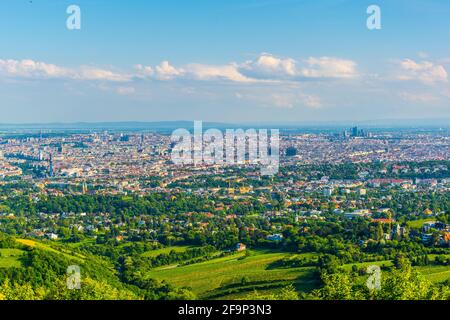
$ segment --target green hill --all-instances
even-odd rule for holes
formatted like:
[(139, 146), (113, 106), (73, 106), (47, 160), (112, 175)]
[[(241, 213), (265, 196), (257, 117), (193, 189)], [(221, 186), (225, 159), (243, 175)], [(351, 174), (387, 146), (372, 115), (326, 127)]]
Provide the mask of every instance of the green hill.
[(293, 283), (300, 291), (308, 291), (317, 286), (314, 275), (314, 268), (302, 267), (304, 268), (269, 268), (269, 264), (293, 254), (258, 250), (252, 251), (250, 256), (246, 256), (245, 253), (237, 253), (227, 256), (185, 266), (179, 266), (175, 265), (156, 268), (147, 273), (145, 277), (161, 280), (165, 280), (171, 284), (180, 287), (190, 287), (200, 298), (218, 298), (232, 294), (237, 298), (242, 294), (247, 293), (256, 289), (261, 290), (286, 286)]
[(16, 267), (18, 268), (22, 266), (22, 264), (19, 258), (23, 255), (24, 251), (19, 249), (15, 249), (3, 248), (4, 249), (0, 249), (0, 268), (5, 268)]

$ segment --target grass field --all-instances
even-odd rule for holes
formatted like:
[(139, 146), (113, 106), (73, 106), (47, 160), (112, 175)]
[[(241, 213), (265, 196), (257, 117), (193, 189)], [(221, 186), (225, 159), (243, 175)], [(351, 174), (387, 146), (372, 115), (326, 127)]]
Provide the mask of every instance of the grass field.
[(28, 239), (17, 239), (16, 241), (19, 243), (29, 247), (36, 248), (48, 251), (51, 251), (55, 253), (58, 253), (58, 251), (47, 245), (37, 241)]
[[(259, 293), (272, 292), (293, 283), (298, 291), (307, 292), (318, 287), (318, 281), (314, 273), (315, 268), (308, 267), (290, 268), (269, 268), (270, 264), (283, 258), (296, 256), (294, 254), (261, 250), (254, 250), (250, 256), (246, 257), (244, 253), (236, 253), (232, 255), (190, 265), (182, 266), (172, 265), (154, 269), (147, 273), (146, 277), (165, 281), (179, 287), (189, 287), (201, 298), (239, 299), (256, 289)], [(416, 267), (426, 278), (433, 282), (439, 282), (450, 279), (450, 267), (439, 266)], [(393, 267), (392, 261), (387, 260), (371, 262), (344, 264), (343, 269), (349, 271), (354, 264), (359, 269), (373, 265)], [(367, 276), (360, 277), (361, 283), (366, 280)], [(301, 256), (310, 257), (315, 254), (303, 254)], [(164, 248), (169, 252), (173, 248)], [(241, 281), (245, 276), (245, 282)]]
[(22, 255), (24, 253), (22, 250), (16, 249), (0, 249), (0, 268), (21, 267), (21, 263), (19, 259)]
[(67, 258), (77, 260), (81, 262), (83, 261), (85, 257), (84, 256), (80, 254), (76, 254), (69, 250), (62, 248), (60, 248), (56, 249), (44, 243), (33, 240), (27, 239), (16, 239), (17, 242), (26, 246), (39, 249), (44, 250), (58, 254), (63, 255)]
[(66, 243), (65, 245), (71, 248), (76, 248), (81, 247), (85, 245), (94, 244), (96, 243), (96, 240), (91, 238), (86, 238), (81, 241), (73, 243)]
[[(428, 265), (430, 266), (415, 267), (413, 268), (421, 273), (424, 277), (430, 281), (435, 283), (442, 282), (446, 280), (450, 280), (450, 266)], [(351, 269), (352, 265), (356, 265), (358, 268), (365, 268), (371, 265), (376, 265), (381, 266), (383, 265), (387, 267), (392, 267), (394, 262), (386, 260), (387, 261), (368, 262), (352, 264), (343, 265), (343, 269), (347, 270)], [(358, 277), (361, 283), (361, 284), (366, 280), (368, 275)]]
[(189, 249), (196, 248), (193, 246), (169, 246), (171, 247), (166, 247), (158, 249), (152, 250), (150, 250), (142, 254), (142, 256), (149, 257), (155, 257), (161, 254), (168, 254), (172, 251), (179, 253), (187, 251)]
[(442, 282), (446, 280), (450, 280), (450, 266), (426, 266), (422, 267), (416, 267), (416, 269), (420, 272), (429, 280), (433, 282)]
[(408, 221), (407, 224), (410, 228), (419, 229), (423, 226), (424, 223), (432, 221), (436, 221), (435, 219), (431, 219), (427, 218), (429, 219), (422, 219), (418, 220)]
[[(229, 256), (218, 258), (203, 262), (185, 266), (173, 266), (157, 268), (151, 271), (146, 275), (147, 277), (166, 281), (176, 286), (183, 287), (190, 287), (200, 298), (217, 298), (232, 295), (236, 298), (242, 294), (250, 292), (255, 289), (262, 290), (270, 288), (275, 288), (294, 284), (300, 291), (308, 291), (317, 286), (313, 276), (314, 268), (278, 268), (268, 269), (268, 266), (275, 261), (293, 254), (286, 253), (262, 251), (257, 251), (252, 251), (251, 255), (246, 257), (244, 253), (237, 253)], [(241, 281), (245, 276), (245, 282)]]
[[(262, 294), (267, 293), (273, 293), (288, 285), (293, 284), (299, 292), (308, 292), (320, 286), (315, 267), (278, 268), (273, 266), (274, 262), (284, 258), (292, 258), (296, 257), (311, 258), (317, 255), (313, 253), (298, 254), (265, 250), (249, 250), (249, 256), (244, 252), (235, 253), (222, 257), (216, 257), (206, 261), (185, 265), (170, 265), (153, 269), (145, 274), (145, 278), (151, 278), (165, 281), (178, 287), (189, 287), (201, 299), (242, 299), (255, 290)], [(69, 247), (63, 249), (62, 244), (42, 242), (28, 239), (17, 239), (17, 242), (23, 245), (49, 251), (76, 260), (83, 261), (87, 258), (80, 254), (72, 252)], [(443, 266), (432, 265), (423, 267), (414, 267), (432, 282), (441, 282), (450, 279), (450, 266)], [(0, 268), (21, 267), (20, 257), (25, 251), (19, 249), (0, 249)], [(195, 247), (187, 246), (172, 246), (145, 252), (143, 255), (147, 257), (155, 257), (161, 254), (167, 254), (173, 251), (182, 252)], [(374, 262), (352, 263), (343, 266), (344, 270), (350, 271), (354, 264), (359, 269), (374, 265), (392, 267), (392, 261), (387, 260)], [(367, 279), (367, 274), (357, 278), (363, 284)], [(429, 255), (430, 261), (433, 261), (436, 255)]]

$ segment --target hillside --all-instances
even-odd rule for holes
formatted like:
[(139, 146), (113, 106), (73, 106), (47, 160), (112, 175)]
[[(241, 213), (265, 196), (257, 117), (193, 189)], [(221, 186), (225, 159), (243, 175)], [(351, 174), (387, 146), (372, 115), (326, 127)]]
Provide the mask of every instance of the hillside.
[(218, 298), (226, 295), (244, 293), (257, 289), (262, 290), (272, 288), (279, 288), (293, 283), (300, 291), (307, 291), (317, 286), (317, 282), (314, 278), (314, 272), (313, 268), (269, 268), (270, 264), (285, 257), (293, 255), (288, 253), (272, 252), (265, 250), (252, 250), (249, 256), (242, 252), (223, 257), (185, 266), (177, 266), (175, 265), (156, 268), (146, 274), (146, 277), (164, 280), (177, 286), (186, 286), (192, 288), (193, 292), (197, 294), (202, 298)]

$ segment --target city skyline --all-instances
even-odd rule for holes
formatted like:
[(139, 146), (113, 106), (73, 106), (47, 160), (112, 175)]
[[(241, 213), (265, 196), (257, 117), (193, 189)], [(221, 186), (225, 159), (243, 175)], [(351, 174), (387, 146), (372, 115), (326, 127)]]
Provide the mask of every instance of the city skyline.
[[(450, 5), (442, 1), (359, 1), (279, 1), (212, 1), (150, 3), (146, 1), (135, 1), (132, 5), (102, 1), (5, 1), (0, 4), (0, 46), (0, 96), (3, 115), (1, 123), (20, 123), (154, 121), (200, 120), (226, 123), (261, 122), (355, 122), (390, 119), (450, 119), (450, 89), (448, 78), (450, 59), (448, 38)], [(381, 10), (381, 30), (369, 30), (366, 26), (367, 6), (377, 4)], [(81, 11), (81, 30), (66, 29), (67, 6), (77, 4)]]

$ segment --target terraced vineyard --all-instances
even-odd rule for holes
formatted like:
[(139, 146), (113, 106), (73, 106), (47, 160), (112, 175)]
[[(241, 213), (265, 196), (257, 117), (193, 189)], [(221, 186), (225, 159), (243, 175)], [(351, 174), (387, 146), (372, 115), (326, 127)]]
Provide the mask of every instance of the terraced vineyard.
[(169, 247), (165, 247), (160, 249), (152, 250), (148, 251), (143, 254), (142, 255), (146, 257), (156, 257), (161, 254), (168, 254), (173, 251), (178, 253), (183, 252), (184, 252), (189, 249), (194, 248), (196, 247), (192, 246), (171, 246)]
[(299, 291), (308, 291), (318, 286), (314, 276), (314, 268), (309, 267), (295, 268), (270, 268), (270, 264), (287, 256), (291, 256), (294, 254), (258, 250), (256, 251), (251, 251), (251, 255), (247, 256), (243, 253), (236, 253), (229, 256), (213, 259), (208, 261), (185, 266), (167, 266), (154, 269), (146, 274), (147, 277), (166, 281), (176, 286), (184, 286), (192, 288), (193, 292), (202, 298), (220, 298), (231, 295), (235, 298), (240, 297), (256, 289), (263, 291), (267, 289), (279, 288), (293, 283)]
[(424, 267), (417, 267), (418, 270), (429, 280), (433, 282), (442, 282), (448, 280), (450, 280), (450, 266), (426, 266)]
[[(172, 264), (168, 264), (151, 269), (143, 269), (140, 278), (162, 280), (176, 287), (188, 287), (199, 299), (243, 299), (256, 290), (261, 294), (266, 294), (277, 292), (290, 285), (294, 285), (298, 292), (307, 293), (322, 286), (316, 267), (283, 267), (279, 260), (317, 260), (317, 253), (306, 253), (300, 254), (258, 249), (239, 252), (230, 252), (226, 253), (219, 251), (210, 252), (198, 258), (204, 259), (199, 262), (194, 259), (184, 259)], [(121, 286), (112, 262), (103, 257), (86, 253), (85, 255), (75, 251), (63, 243), (41, 241), (26, 239), (15, 239), (21, 246), (14, 248), (0, 248), (0, 269), (13, 268), (22, 268), (21, 257), (26, 253), (27, 247), (35, 248), (55, 254), (64, 259), (80, 264), (84, 272), (101, 275), (104, 280), (112, 283), (116, 286)], [(437, 255), (429, 254), (430, 265), (421, 267), (414, 267), (432, 282), (439, 283), (450, 279), (450, 266), (440, 265), (433, 262)], [(167, 255), (171, 253), (183, 253), (190, 249), (201, 247), (179, 246), (170, 246), (140, 253), (143, 258), (160, 259), (159, 255)], [(358, 270), (365, 269), (371, 265), (377, 265), (389, 268), (393, 267), (393, 262), (389, 260), (371, 262), (351, 263), (342, 266), (343, 271), (350, 272), (355, 265)], [(357, 278), (358, 284), (363, 285), (367, 279), (368, 275), (360, 274)]]
[(33, 240), (27, 239), (17, 239), (16, 241), (21, 244), (27, 246), (27, 247), (36, 248), (47, 251), (57, 254), (63, 255), (65, 257), (69, 259), (72, 259), (79, 262), (83, 262), (85, 257), (83, 255), (79, 254), (75, 254), (69, 247), (61, 245), (57, 246), (58, 245), (54, 244), (51, 246), (45, 243)]

